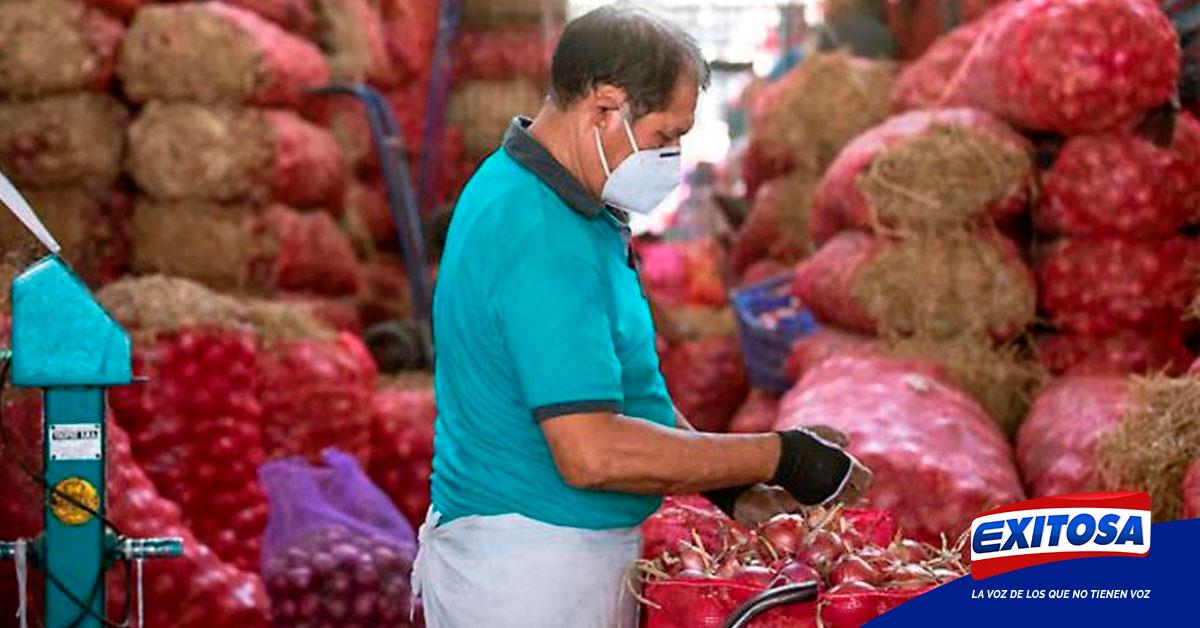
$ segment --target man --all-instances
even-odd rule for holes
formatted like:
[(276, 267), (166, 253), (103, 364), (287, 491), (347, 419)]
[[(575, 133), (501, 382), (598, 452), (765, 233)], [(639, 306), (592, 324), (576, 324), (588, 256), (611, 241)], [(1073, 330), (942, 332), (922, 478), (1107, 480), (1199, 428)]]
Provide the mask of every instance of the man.
[(623, 586), (640, 549), (638, 525), (660, 505), (663, 494), (706, 492), (724, 509), (745, 519), (796, 506), (778, 495), (785, 490), (807, 505), (822, 503), (863, 491), (870, 474), (837, 446), (802, 430), (776, 434), (722, 435), (693, 432), (671, 403), (659, 370), (651, 318), (629, 247), (625, 212), (649, 212), (679, 183), (679, 138), (691, 128), (698, 91), (708, 82), (708, 68), (694, 42), (676, 28), (642, 11), (607, 7), (568, 24), (553, 58), (551, 97), (534, 121), (516, 119), (502, 143), (465, 187), (451, 221), (434, 301), (435, 382), (438, 405), (430, 514), (421, 531), (414, 581), (431, 628), (609, 628), (635, 625), (636, 607)]

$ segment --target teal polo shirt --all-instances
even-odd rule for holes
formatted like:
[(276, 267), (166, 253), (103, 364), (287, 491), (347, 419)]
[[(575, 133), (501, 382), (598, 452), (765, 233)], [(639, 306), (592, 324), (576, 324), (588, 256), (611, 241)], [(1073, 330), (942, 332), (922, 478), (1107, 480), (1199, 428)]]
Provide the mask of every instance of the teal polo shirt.
[(451, 219), (434, 295), (435, 388), (437, 401), (431, 500), (445, 523), (469, 515), (519, 514), (548, 524), (598, 530), (637, 526), (661, 505), (661, 497), (572, 488), (561, 477), (540, 427), (541, 421), (581, 412), (613, 412), (667, 426), (675, 425), (674, 410), (660, 372), (650, 311), (629, 249), (630, 235), (626, 224), (587, 192), (526, 129), (530, 121), (517, 118), (506, 134), (501, 149), (488, 158), (464, 188)]

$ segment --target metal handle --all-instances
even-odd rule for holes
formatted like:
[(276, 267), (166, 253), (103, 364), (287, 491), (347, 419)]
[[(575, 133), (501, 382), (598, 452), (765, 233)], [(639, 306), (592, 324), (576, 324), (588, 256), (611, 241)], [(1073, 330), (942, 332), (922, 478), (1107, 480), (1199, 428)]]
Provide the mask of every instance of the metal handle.
[(723, 624), (723, 628), (745, 628), (757, 616), (779, 606), (816, 600), (819, 590), (816, 581), (790, 584), (782, 587), (767, 590), (748, 600)]
[(159, 538), (125, 539), (114, 548), (114, 553), (118, 559), (128, 561), (142, 559), (169, 558), (178, 557), (183, 555), (184, 546), (183, 539), (178, 537), (157, 537)]

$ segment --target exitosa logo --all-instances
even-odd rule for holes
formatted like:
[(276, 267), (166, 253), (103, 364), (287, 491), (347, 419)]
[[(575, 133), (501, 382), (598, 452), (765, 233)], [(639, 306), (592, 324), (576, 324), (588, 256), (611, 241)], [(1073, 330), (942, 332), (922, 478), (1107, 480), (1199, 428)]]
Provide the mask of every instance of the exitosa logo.
[(1030, 566), (1075, 558), (1106, 556), (1144, 556), (1150, 551), (1151, 505), (1149, 494), (1144, 492), (1101, 492), (1063, 495), (1040, 498), (1008, 505), (985, 512), (974, 519), (971, 526), (971, 572), (976, 580)]

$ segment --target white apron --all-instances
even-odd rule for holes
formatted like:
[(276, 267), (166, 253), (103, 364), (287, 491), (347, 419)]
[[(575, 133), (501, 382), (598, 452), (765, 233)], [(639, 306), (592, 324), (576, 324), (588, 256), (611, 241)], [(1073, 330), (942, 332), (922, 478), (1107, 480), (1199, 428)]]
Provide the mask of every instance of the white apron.
[(637, 528), (599, 531), (553, 526), (514, 514), (498, 516), (469, 516), (438, 526), (440, 514), (431, 510), (418, 535), (419, 545), (412, 576), (414, 596), (421, 597), (427, 628), (637, 628), (637, 604), (626, 583), (641, 549), (641, 534)]

